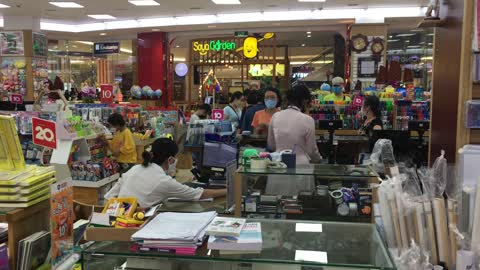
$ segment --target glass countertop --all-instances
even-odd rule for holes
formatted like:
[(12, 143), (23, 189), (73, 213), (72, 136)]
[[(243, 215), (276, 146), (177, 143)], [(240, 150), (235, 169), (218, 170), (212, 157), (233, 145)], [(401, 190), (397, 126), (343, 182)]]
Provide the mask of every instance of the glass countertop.
[(241, 166), (238, 171), (241, 174), (263, 175), (261, 174), (270, 175), (306, 175), (329, 176), (337, 176), (360, 177), (378, 177), (378, 175), (372, 170), (370, 166), (360, 165), (342, 165), (320, 164), (311, 164), (307, 165), (300, 165), (295, 168), (287, 169), (254, 169), (247, 167)]
[(257, 254), (249, 254), (227, 255), (221, 254), (217, 251), (209, 251), (206, 247), (206, 243), (198, 250), (195, 256), (178, 255), (167, 253), (132, 251), (130, 248), (133, 243), (123, 242), (98, 242), (82, 252), (84, 255), (155, 258), (194, 260), (216, 262), (249, 263), (263, 263), (284, 264), (306, 266), (318, 266), (345, 267), (367, 269), (382, 269), (387, 270), (395, 268), (383, 242), (375, 226), (371, 224), (361, 224), (326, 222), (318, 222), (283, 220), (249, 220), (249, 222), (261, 222), (262, 229), (263, 245), (261, 253)]

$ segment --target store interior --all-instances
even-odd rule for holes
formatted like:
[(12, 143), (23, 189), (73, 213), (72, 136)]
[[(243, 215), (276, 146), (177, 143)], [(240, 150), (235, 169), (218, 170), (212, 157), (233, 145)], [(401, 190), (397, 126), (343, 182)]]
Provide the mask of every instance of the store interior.
[(478, 37), (478, 1), (425, 1), (407, 0), (403, 2), (368, 0), (344, 1), (203, 0), (195, 1), (147, 0), (76, 0), (72, 2), (16, 0), (0, 0), (0, 151), (0, 269), (103, 269), (235, 269), (256, 270), (279, 269), (372, 269), (399, 270), (480, 269), (480, 117), (480, 41)]

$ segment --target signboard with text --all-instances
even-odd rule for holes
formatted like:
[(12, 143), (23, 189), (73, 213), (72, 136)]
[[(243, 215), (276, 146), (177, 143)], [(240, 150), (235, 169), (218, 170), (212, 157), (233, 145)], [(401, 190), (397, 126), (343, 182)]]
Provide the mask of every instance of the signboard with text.
[(113, 85), (103, 84), (100, 86), (101, 92), (100, 90), (101, 103), (106, 104), (114, 103), (113, 102), (114, 97), (113, 94)]
[(32, 131), (33, 143), (37, 145), (53, 149), (57, 148), (56, 124), (55, 122), (33, 117), (32, 120)]
[(362, 106), (364, 102), (364, 97), (362, 96), (355, 96), (353, 99), (352, 104), (355, 106)]
[(118, 42), (103, 42), (99, 43), (95, 43), (94, 46), (94, 55), (99, 55), (114, 54), (118, 54), (120, 51), (120, 43)]
[(23, 104), (23, 96), (20, 94), (11, 94), (10, 98), (10, 102), (13, 104)]
[(213, 120), (217, 120), (221, 121), (224, 120), (224, 111), (220, 109), (214, 109), (212, 112), (212, 118)]

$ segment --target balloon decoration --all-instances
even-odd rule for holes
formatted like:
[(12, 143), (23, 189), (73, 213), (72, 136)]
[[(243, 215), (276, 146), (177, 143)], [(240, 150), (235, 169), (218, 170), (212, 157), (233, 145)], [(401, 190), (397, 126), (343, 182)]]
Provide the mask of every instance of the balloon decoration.
[(188, 72), (188, 66), (184, 63), (178, 63), (175, 67), (175, 72), (178, 76), (182, 77), (186, 75)]
[(159, 99), (162, 95), (162, 90), (158, 89), (157, 90), (153, 90), (150, 86), (144, 86), (143, 88), (137, 85), (135, 85), (130, 88), (131, 96), (135, 99)]
[(159, 98), (162, 96), (162, 90), (158, 89), (156, 90), (155, 91), (155, 95), (158, 99)]

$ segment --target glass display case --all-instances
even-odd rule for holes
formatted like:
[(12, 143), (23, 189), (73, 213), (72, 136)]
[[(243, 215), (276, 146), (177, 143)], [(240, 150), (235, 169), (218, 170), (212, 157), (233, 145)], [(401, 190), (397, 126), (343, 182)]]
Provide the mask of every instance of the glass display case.
[(84, 270), (111, 269), (153, 269), (172, 270), (176, 269), (187, 270), (193, 269), (212, 270), (236, 269), (241, 270), (290, 269), (294, 270), (307, 269), (380, 269), (387, 270), (395, 268), (387, 250), (375, 226), (371, 224), (326, 222), (322, 223), (316, 222), (285, 220), (248, 220), (261, 223), (263, 244), (261, 252), (256, 254), (246, 254), (226, 255), (218, 251), (211, 251), (206, 248), (206, 244), (199, 248), (194, 256), (180, 255), (169, 253), (135, 251), (131, 249), (133, 243), (125, 242), (97, 242), (82, 252)]
[(373, 222), (373, 201), (375, 197), (375, 189), (372, 189), (372, 184), (378, 183), (378, 176), (369, 166), (355, 165), (342, 165), (310, 164), (291, 169), (253, 169), (246, 167), (242, 167), (237, 171), (235, 179), (235, 213), (236, 217), (261, 218), (292, 219), (355, 222)]

